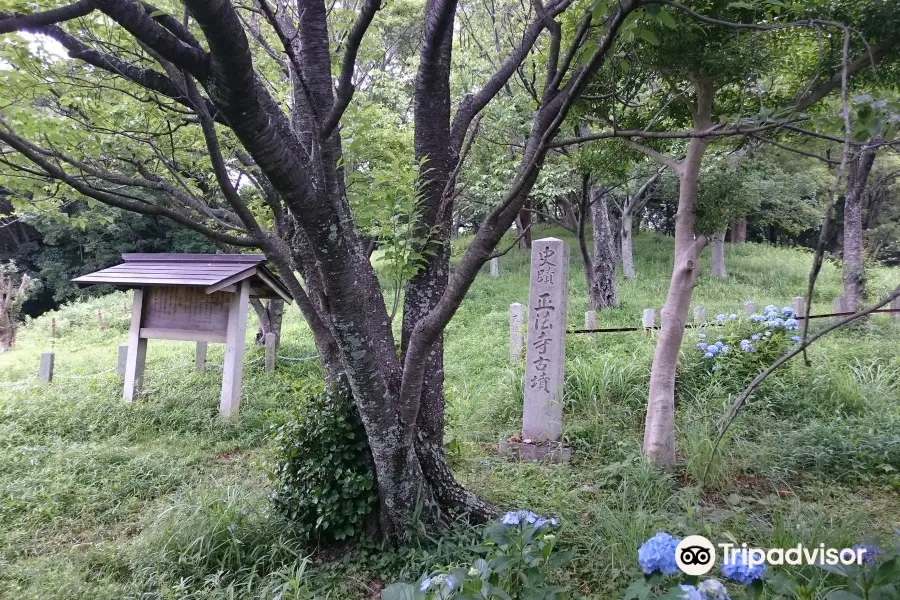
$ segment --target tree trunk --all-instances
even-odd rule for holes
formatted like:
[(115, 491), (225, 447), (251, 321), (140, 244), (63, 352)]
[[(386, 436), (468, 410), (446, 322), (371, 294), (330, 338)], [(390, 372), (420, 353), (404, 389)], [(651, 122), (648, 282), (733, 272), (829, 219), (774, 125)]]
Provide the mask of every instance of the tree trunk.
[(730, 237), (727, 241), (731, 243), (745, 243), (747, 235), (747, 217), (742, 217), (731, 224), (729, 228)]
[(724, 240), (725, 234), (723, 230), (713, 235), (710, 241), (712, 257), (711, 266), (712, 276), (719, 278), (728, 278), (725, 261), (725, 244)]
[(861, 205), (864, 190), (875, 159), (876, 153), (875, 149), (867, 148), (853, 161), (848, 182), (848, 190), (845, 200), (843, 234), (843, 286), (846, 311), (855, 311), (864, 298), (863, 234)]
[(526, 233), (519, 241), (518, 246), (519, 250), (526, 251), (530, 250), (532, 246), (532, 234), (530, 229), (532, 222), (532, 213), (527, 208), (527, 202), (525, 207), (521, 210), (517, 219), (517, 223), (519, 230), (519, 234), (527, 229)]
[(251, 299), (251, 304), (258, 318), (258, 326), (255, 338), (256, 345), (265, 345), (265, 335), (269, 333), (274, 333), (280, 342), (281, 330), (284, 311), (284, 301), (280, 299), (271, 299), (267, 301), (265, 305), (258, 299)]
[(609, 221), (607, 204), (602, 190), (595, 190), (595, 196), (590, 208), (593, 224), (593, 260), (589, 291), (589, 301), (591, 309), (599, 309), (616, 306), (617, 302), (616, 291), (616, 259), (614, 254), (611, 230)]
[(613, 256), (617, 262), (621, 260), (621, 225), (619, 217), (616, 213), (611, 214), (607, 211), (611, 233), (610, 244), (611, 242)]
[[(694, 138), (689, 142), (686, 155), (677, 170), (679, 181), (679, 199), (675, 222), (675, 251), (673, 271), (666, 301), (661, 313), (661, 326), (651, 369), (650, 386), (644, 436), (643, 450), (645, 455), (658, 466), (669, 467), (675, 463), (675, 415), (674, 396), (676, 365), (683, 337), (693, 289), (699, 273), (699, 255), (706, 243), (705, 236), (694, 237), (694, 204), (697, 196), (702, 159), (707, 143), (702, 138)], [(698, 99), (694, 115), (694, 130), (703, 131), (711, 125), (713, 90), (709, 81), (697, 78), (694, 83)]]
[(621, 223), (621, 253), (623, 268), (623, 274), (626, 279), (636, 279), (636, 274), (634, 265), (633, 250), (633, 218), (631, 214), (627, 212), (622, 216)]
[(9, 317), (9, 315), (4, 312), (0, 314), (0, 353), (4, 353), (12, 349), (15, 341), (15, 329), (13, 321)]

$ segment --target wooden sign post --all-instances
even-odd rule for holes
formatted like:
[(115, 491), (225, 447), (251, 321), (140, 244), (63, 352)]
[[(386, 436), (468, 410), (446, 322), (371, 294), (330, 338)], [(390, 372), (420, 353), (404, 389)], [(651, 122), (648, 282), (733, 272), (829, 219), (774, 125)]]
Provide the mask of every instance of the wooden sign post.
[(290, 303), (291, 297), (283, 284), (263, 265), (265, 258), (259, 255), (189, 255), (167, 254), (124, 254), (124, 264), (75, 279), (75, 283), (86, 284), (102, 283), (134, 288), (128, 348), (125, 363), (123, 397), (128, 404), (140, 395), (143, 382), (148, 340), (159, 339), (198, 342), (195, 367), (198, 372), (204, 369), (207, 343), (226, 343), (219, 415), (226, 419), (237, 414), (240, 402), (246, 329), (250, 297), (280, 297)]

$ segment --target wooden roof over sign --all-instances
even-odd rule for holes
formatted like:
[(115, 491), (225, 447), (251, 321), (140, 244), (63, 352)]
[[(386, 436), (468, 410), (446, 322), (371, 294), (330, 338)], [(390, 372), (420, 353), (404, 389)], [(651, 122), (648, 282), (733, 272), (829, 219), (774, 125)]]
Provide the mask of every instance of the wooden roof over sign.
[(122, 255), (124, 263), (73, 279), (79, 286), (106, 284), (124, 288), (133, 288), (149, 286), (203, 287), (208, 294), (220, 291), (232, 291), (235, 284), (249, 278), (251, 286), (251, 296), (262, 298), (280, 297), (290, 303), (292, 299), (286, 287), (264, 264), (266, 260), (264, 255), (234, 254), (126, 253)]

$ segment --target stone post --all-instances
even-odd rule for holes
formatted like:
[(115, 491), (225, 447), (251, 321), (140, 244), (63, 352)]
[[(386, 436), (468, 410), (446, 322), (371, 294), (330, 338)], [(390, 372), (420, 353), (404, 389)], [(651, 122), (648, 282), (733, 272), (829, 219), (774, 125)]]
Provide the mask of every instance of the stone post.
[(270, 332), (265, 335), (265, 371), (270, 372), (275, 370), (277, 342), (277, 334)]
[(792, 303), (792, 308), (795, 318), (806, 318), (805, 299), (806, 298), (798, 296), (793, 298)]
[(53, 352), (42, 352), (40, 356), (39, 371), (38, 376), (40, 382), (47, 383), (52, 382), (54, 366), (54, 360), (55, 356)]
[(844, 297), (842, 296), (838, 296), (833, 299), (832, 304), (832, 313), (840, 313), (845, 312)]
[(500, 274), (499, 258), (491, 258), (490, 261), (490, 274), (492, 278), (498, 278)]
[(200, 373), (204, 372), (207, 358), (207, 348), (208, 350), (207, 342), (196, 342), (195, 361), (195, 372)]
[(704, 306), (698, 306), (694, 308), (693, 315), (694, 325), (702, 325), (707, 323), (706, 311)]
[(744, 304), (745, 311), (746, 311), (748, 315), (752, 315), (756, 313), (756, 303), (753, 301), (746, 301)]
[(655, 310), (652, 308), (644, 308), (642, 315), (642, 325), (646, 330), (650, 330), (654, 328), (655, 324)]
[(117, 373), (119, 377), (124, 377), (126, 369), (127, 362), (128, 348), (128, 344), (120, 344), (118, 347)]
[[(597, 314), (595, 310), (590, 310), (585, 312), (585, 322), (584, 329), (588, 330), (597, 328)], [(592, 341), (596, 338), (596, 334), (592, 333), (586, 333), (588, 339)]]
[(521, 303), (512, 303), (509, 308), (509, 360), (512, 365), (517, 365), (522, 358), (524, 308)]
[(562, 404), (564, 377), (565, 342), (567, 318), (567, 291), (569, 256), (569, 246), (562, 240), (551, 237), (533, 241), (532, 250), (529, 307), (529, 331), (526, 355), (526, 372), (522, 438), (534, 442), (559, 441), (562, 431)]

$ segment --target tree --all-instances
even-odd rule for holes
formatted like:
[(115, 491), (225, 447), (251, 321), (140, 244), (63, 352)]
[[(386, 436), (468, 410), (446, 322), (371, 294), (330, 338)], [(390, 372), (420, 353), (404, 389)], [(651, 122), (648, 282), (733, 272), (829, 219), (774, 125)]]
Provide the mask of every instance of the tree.
[[(237, 7), (224, 0), (190, 0), (158, 6), (125, 0), (84, 0), (35, 14), (0, 14), (0, 33), (25, 30), (57, 41), (69, 56), (67, 60), (52, 59), (16, 37), (4, 45), (4, 59), (16, 66), (3, 89), (20, 100), (4, 110), (0, 128), (5, 172), (45, 200), (62, 184), (94, 201), (148, 215), (164, 216), (227, 246), (262, 250), (281, 275), (312, 331), (329, 384), (348, 383), (365, 427), (378, 482), (380, 531), (391, 540), (403, 540), (414, 514), (432, 523), (444, 508), (486, 517), (494, 510), (455, 482), (443, 454), (443, 332), (481, 268), (524, 207), (545, 160), (550, 143), (574, 103), (604, 63), (629, 15), (643, 6), (640, 0), (603, 3), (579, 11), (563, 24), (556, 19), (573, 6), (569, 0), (538, 4), (515, 40), (488, 76), (469, 87), (452, 112), (451, 72), (457, 1), (426, 0), (412, 95), (414, 163), (418, 170), (415, 250), (424, 260), (405, 286), (400, 351), (396, 353), (388, 310), (348, 199), (346, 163), (340, 125), (354, 97), (362, 45), (382, 3), (377, 0), (339, 6), (356, 16), (342, 27), (329, 21), (329, 12), (322, 0), (271, 3), (259, 0), (250, 7)], [(502, 198), (491, 206), (451, 277), (449, 273), (449, 236), (458, 181), (474, 137), (473, 123), (536, 50), (539, 41), (545, 64), (515, 176)]]
[[(783, 30), (788, 24), (747, 23), (763, 15), (751, 4), (715, 0), (706, 4), (716, 17), (700, 14), (679, 4), (674, 17), (661, 8), (656, 23), (648, 22), (648, 29), (640, 37), (646, 42), (636, 48), (632, 60), (653, 73), (653, 86), (638, 82), (627, 65), (621, 69), (622, 86), (631, 89), (630, 97), (658, 96), (656, 103), (641, 102), (637, 111), (623, 111), (612, 101), (620, 97), (617, 83), (612, 89), (597, 89), (595, 97), (603, 99), (597, 106), (597, 117), (630, 147), (642, 152), (672, 170), (678, 177), (678, 201), (675, 219), (675, 253), (673, 271), (662, 315), (662, 324), (652, 365), (643, 452), (661, 467), (675, 462), (675, 431), (674, 392), (676, 367), (692, 293), (699, 274), (699, 255), (709, 240), (709, 233), (696, 231), (694, 211), (700, 188), (700, 178), (706, 149), (717, 139), (750, 134), (787, 126), (807, 118), (803, 112), (839, 87), (846, 101), (848, 78), (875, 60), (882, 59), (897, 42), (885, 36), (883, 45), (858, 49), (859, 56), (851, 60), (849, 28), (837, 25), (843, 32), (840, 46), (831, 45), (823, 55), (832, 57), (837, 46), (837, 60), (825, 67), (829, 75), (819, 84), (819, 74), (794, 88), (786, 98), (776, 91), (772, 99), (780, 102), (777, 111), (766, 106), (765, 89), (773, 89), (762, 80), (777, 76), (778, 46), (791, 36), (776, 37), (776, 43), (761, 43), (746, 31)], [(688, 122), (692, 130), (687, 135), (653, 131), (650, 127), (665, 115), (676, 124)], [(756, 113), (748, 109), (745, 99), (750, 86), (759, 91), (760, 107)], [(793, 24), (805, 27), (835, 27), (835, 22), (806, 18)], [(602, 139), (603, 135), (594, 134), (575, 140), (560, 140), (559, 145)], [(666, 142), (679, 137), (689, 137), (686, 147)], [(781, 7), (771, 7), (770, 19), (780, 19)], [(648, 113), (653, 115), (649, 125), (635, 126)], [(666, 29), (678, 28), (680, 35), (666, 35)], [(790, 73), (784, 83), (795, 83)], [(724, 238), (724, 222), (718, 233)], [(796, 9), (818, 8), (797, 5)], [(879, 5), (871, 10), (884, 11)], [(794, 43), (804, 43), (799, 36)]]
[(30, 292), (34, 289), (34, 282), (27, 274), (19, 273), (15, 264), (11, 263), (0, 264), (0, 353), (7, 352), (14, 346), (19, 315), (22, 305)]

